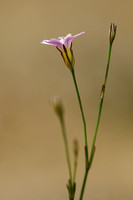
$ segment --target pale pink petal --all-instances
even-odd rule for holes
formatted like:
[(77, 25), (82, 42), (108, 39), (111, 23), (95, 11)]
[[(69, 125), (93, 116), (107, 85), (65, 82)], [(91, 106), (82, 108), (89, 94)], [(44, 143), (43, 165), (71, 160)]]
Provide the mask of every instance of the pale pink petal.
[(53, 45), (57, 47), (61, 50), (63, 47), (62, 43), (57, 39), (53, 39), (55, 38), (48, 40), (44, 40), (41, 42), (42, 44)]
[(81, 32), (81, 33), (74, 35), (73, 38), (77, 37), (81, 35), (84, 35), (85, 33), (86, 32)]
[(66, 47), (66, 48), (70, 48), (72, 40), (77, 37), (81, 35), (85, 34), (85, 32), (82, 32), (73, 36), (70, 34), (69, 34), (65, 37), (60, 37), (57, 39), (51, 38), (53, 39), (48, 40), (44, 40), (41, 42), (42, 44), (53, 45), (57, 47), (58, 49), (62, 51), (63, 49), (63, 45), (67, 46)]
[(60, 44), (64, 44), (64, 37), (59, 37), (58, 40), (62, 43)]
[(85, 34), (85, 32), (82, 32), (73, 36), (70, 34), (67, 35), (64, 39), (64, 45), (68, 48), (69, 48), (73, 39), (81, 35)]

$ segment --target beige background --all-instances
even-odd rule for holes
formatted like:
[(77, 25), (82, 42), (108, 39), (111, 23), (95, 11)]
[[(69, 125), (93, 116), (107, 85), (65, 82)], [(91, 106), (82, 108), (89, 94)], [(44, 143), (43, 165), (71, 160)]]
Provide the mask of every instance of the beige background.
[(133, 17), (133, 0), (124, 1), (116, 0), (73, 1), (53, 0), (32, 0), (17, 1), (1, 0), (0, 3), (0, 113), (0, 200), (66, 200), (68, 199), (66, 185), (68, 178), (63, 142), (59, 123), (48, 100), (55, 95), (59, 95), (63, 101), (65, 109), (65, 116), (70, 148), (75, 137), (80, 141), (80, 150), (77, 180), (77, 186), (76, 199), (78, 199), (84, 172), (84, 154), (83, 149), (84, 143), (83, 128), (77, 100), (72, 79), (70, 72), (65, 66), (56, 48), (39, 44), (44, 39), (49, 39), (53, 37), (64, 36), (69, 33), (76, 34), (85, 30), (85, 35), (75, 39), (73, 43), (73, 49), (76, 61), (75, 69), (80, 92), (82, 97), (87, 123), (89, 140), (89, 144), (91, 144), (93, 134), (96, 122), (97, 113), (98, 109), (99, 95), (104, 77), (108, 51), (108, 31), (110, 22), (114, 22), (118, 25), (117, 36), (113, 48), (111, 63), (104, 104), (101, 122), (96, 145), (96, 153), (93, 165), (88, 178), (84, 199), (89, 200), (133, 200), (133, 25), (132, 21)]

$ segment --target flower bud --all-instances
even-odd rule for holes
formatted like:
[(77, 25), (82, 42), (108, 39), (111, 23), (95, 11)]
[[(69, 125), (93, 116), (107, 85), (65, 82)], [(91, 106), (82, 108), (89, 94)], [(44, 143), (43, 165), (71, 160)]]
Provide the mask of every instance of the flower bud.
[(61, 100), (60, 101), (59, 97), (56, 96), (56, 98), (55, 96), (52, 102), (54, 109), (57, 115), (61, 118), (63, 117), (63, 114), (64, 112)]
[(111, 46), (114, 40), (115, 39), (117, 26), (113, 23), (114, 24), (111, 23), (109, 31), (109, 39)]

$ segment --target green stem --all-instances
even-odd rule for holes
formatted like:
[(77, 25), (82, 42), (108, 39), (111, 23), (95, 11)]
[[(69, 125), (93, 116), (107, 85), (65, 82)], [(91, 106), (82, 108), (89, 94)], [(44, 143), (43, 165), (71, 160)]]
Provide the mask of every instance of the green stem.
[(83, 182), (81, 190), (80, 197), (79, 199), (82, 200), (83, 196), (86, 183), (89, 170), (91, 166), (95, 151), (95, 146), (96, 138), (98, 130), (100, 120), (102, 109), (103, 102), (105, 90), (107, 80), (109, 68), (110, 63), (111, 53), (112, 46), (110, 43), (109, 49), (108, 58), (106, 71), (104, 83), (102, 87), (101, 95), (100, 100), (98, 115), (96, 126), (95, 132), (92, 145), (90, 157), (89, 163), (89, 167), (87, 168), (86, 169)]
[(89, 173), (89, 168), (86, 168), (83, 182), (82, 186), (79, 200), (82, 200), (84, 192), (87, 179), (88, 171)]
[(109, 70), (110, 60), (111, 56), (112, 44), (110, 44), (109, 47), (108, 59), (106, 72), (105, 76), (104, 85), (106, 85), (108, 74)]
[(67, 139), (65, 125), (63, 117), (61, 117), (60, 120), (62, 131), (64, 142), (65, 148), (66, 156), (68, 167), (70, 179), (70, 180), (72, 184), (72, 175), (71, 166), (69, 152), (68, 144)]
[(83, 122), (84, 128), (85, 143), (85, 151), (86, 165), (88, 165), (88, 147), (87, 138), (86, 123), (84, 114), (81, 100), (78, 88), (76, 79), (74, 70), (70, 71), (72, 72), (72, 75), (75, 87), (76, 91), (79, 104), (80, 109)]
[(77, 169), (77, 159), (76, 157), (74, 161), (74, 165), (73, 178), (73, 185), (75, 182), (76, 175)]
[(95, 148), (96, 139), (98, 131), (100, 121), (102, 109), (104, 97), (106, 84), (108, 75), (110, 62), (111, 54), (112, 45), (110, 44), (109, 48), (108, 59), (106, 71), (105, 75), (104, 84), (102, 86), (101, 94), (100, 99), (99, 108), (97, 120), (95, 131), (92, 145), (90, 159), (90, 165), (91, 165), (93, 160)]

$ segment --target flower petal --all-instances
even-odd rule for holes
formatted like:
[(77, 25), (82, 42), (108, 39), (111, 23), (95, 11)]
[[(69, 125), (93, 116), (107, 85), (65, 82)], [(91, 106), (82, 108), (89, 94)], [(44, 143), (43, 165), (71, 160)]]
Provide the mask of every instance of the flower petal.
[(61, 50), (63, 47), (62, 43), (57, 39), (51, 38), (53, 39), (48, 40), (44, 40), (41, 42), (42, 44), (53, 45), (57, 47)]
[(73, 36), (70, 34), (67, 35), (64, 39), (64, 45), (68, 48), (69, 48), (73, 39), (81, 35), (85, 34), (85, 32), (82, 32)]

